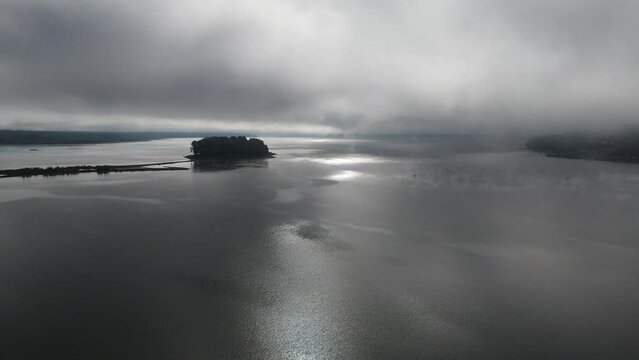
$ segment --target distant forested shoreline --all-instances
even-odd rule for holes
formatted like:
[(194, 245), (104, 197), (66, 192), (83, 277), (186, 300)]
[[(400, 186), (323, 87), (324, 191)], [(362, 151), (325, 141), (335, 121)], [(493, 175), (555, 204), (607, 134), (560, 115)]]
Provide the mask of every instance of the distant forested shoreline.
[(113, 132), (91, 131), (40, 131), (18, 130), (0, 130), (0, 145), (53, 145), (76, 144), (90, 144), (109, 143), (128, 142), (145, 141), (172, 138), (197, 138), (214, 135), (222, 135), (218, 133), (192, 132)]
[(609, 135), (594, 135), (579, 133), (569, 133), (565, 134), (540, 136), (532, 138), (526, 143), (526, 148), (532, 151), (543, 153), (547, 156), (552, 157), (575, 159), (582, 159), (633, 163), (639, 163), (639, 132), (629, 132), (629, 133)]

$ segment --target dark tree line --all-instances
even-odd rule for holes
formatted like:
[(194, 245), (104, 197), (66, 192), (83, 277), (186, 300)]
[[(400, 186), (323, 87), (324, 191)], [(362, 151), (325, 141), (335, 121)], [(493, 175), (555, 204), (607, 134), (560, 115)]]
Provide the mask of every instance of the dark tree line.
[(45, 145), (66, 144), (87, 144), (108, 143), (129, 142), (144, 141), (171, 138), (195, 138), (210, 135), (210, 133), (196, 132), (113, 132), (91, 131), (38, 131), (16, 130), (0, 130), (0, 144), (5, 145), (24, 145), (41, 144)]
[(570, 133), (568, 134), (541, 136), (530, 139), (526, 144), (527, 148), (532, 151), (544, 153), (549, 156), (567, 158), (601, 160), (623, 162), (639, 162), (639, 133), (632, 133), (613, 135), (590, 135), (579, 133)]
[(268, 157), (273, 155), (266, 144), (262, 140), (255, 138), (248, 139), (243, 136), (234, 136), (230, 137), (208, 137), (191, 143), (191, 150), (193, 154), (190, 158), (251, 158)]

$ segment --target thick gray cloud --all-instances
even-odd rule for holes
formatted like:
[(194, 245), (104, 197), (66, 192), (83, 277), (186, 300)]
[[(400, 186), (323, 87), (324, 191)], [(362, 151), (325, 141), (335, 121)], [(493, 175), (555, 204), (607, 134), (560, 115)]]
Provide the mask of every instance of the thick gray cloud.
[(57, 0), (0, 0), (0, 126), (43, 128), (105, 128), (192, 129), (203, 128), (329, 132), (437, 132), (510, 131), (639, 125), (639, 40), (639, 2), (632, 0), (490, 0), (374, 1), (352, 0), (314, 2), (296, 1), (239, 1), (169, 0), (88, 2)]

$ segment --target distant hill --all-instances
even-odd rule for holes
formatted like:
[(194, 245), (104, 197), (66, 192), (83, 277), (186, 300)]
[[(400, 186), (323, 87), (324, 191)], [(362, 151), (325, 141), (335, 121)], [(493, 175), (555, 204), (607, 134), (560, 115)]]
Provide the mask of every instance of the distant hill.
[(548, 156), (575, 159), (585, 159), (609, 161), (622, 162), (639, 163), (639, 132), (630, 132), (632, 133), (609, 135), (592, 135), (580, 133), (572, 133), (557, 135), (538, 136), (531, 139), (526, 143), (526, 148), (532, 151), (544, 153)]
[(213, 135), (212, 133), (196, 132), (99, 132), (77, 131), (39, 131), (17, 130), (0, 130), (0, 145), (51, 145), (74, 144), (87, 144), (108, 143), (127, 142), (144, 141), (171, 138), (198, 138)]

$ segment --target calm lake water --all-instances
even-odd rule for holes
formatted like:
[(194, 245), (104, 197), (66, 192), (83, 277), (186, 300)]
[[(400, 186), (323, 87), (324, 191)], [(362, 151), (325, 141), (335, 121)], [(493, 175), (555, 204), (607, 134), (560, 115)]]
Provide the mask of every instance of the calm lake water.
[[(0, 179), (0, 359), (509, 359), (627, 359), (639, 357), (639, 165), (548, 158), (519, 150), (520, 140), (433, 137), (366, 140), (264, 138), (278, 157), (270, 160), (194, 164), (181, 171)], [(126, 164), (179, 160), (187, 153), (191, 139), (171, 139), (150, 142), (78, 146), (0, 147), (0, 168), (53, 165)]]

